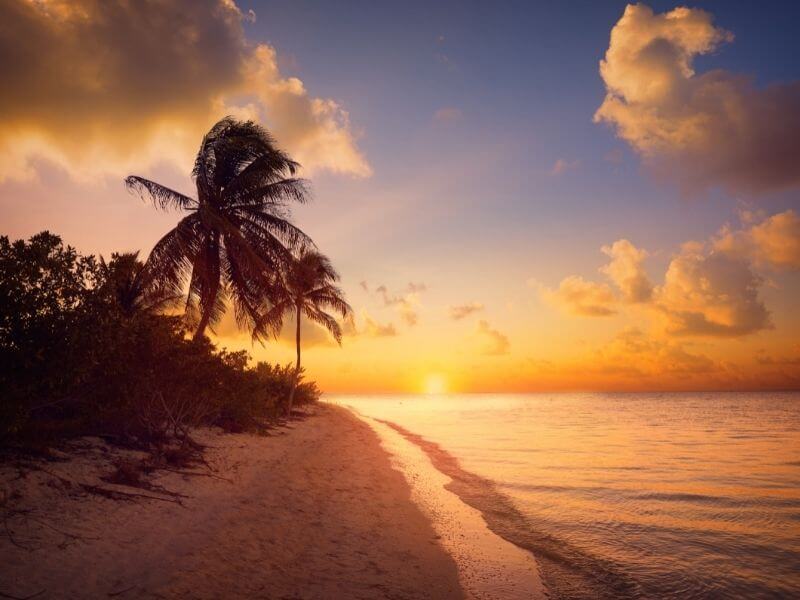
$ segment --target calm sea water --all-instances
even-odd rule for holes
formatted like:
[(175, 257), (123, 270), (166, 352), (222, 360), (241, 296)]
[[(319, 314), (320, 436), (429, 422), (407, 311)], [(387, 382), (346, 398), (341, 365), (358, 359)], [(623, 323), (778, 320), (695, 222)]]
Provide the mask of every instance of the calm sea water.
[(706, 394), (575, 394), (334, 397), (334, 401), (389, 423), (426, 450), (436, 466), (452, 477), (463, 500), (482, 510), (489, 526), (502, 536), (535, 553), (554, 596), (573, 597), (706, 598), (800, 598), (800, 393), (710, 393)]

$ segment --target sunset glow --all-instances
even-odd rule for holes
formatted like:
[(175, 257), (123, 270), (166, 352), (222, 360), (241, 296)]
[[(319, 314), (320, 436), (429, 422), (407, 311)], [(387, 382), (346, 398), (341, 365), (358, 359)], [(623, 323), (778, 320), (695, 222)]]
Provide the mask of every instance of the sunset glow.
[(426, 379), (424, 385), (424, 393), (431, 395), (438, 395), (447, 392), (447, 386), (445, 378), (439, 374), (431, 374)]
[(0, 0), (0, 598), (543, 600), (800, 598), (800, 2), (693, 0), (426, 1), (204, 0)]
[[(420, 22), (410, 8), (388, 17), (379, 10), (223, 2), (207, 0), (201, 9), (152, 17), (104, 11), (104, 3), (24, 2), (7, 19), (9, 31), (23, 31), (35, 70), (6, 70), (0, 130), (0, 203), (4, 233), (16, 240), (47, 228), (84, 253), (140, 250), (143, 257), (177, 220), (177, 212), (158, 213), (124, 189), (123, 178), (132, 172), (192, 195), (191, 159), (205, 131), (224, 114), (260, 121), (301, 166), (315, 200), (292, 208), (295, 221), (335, 263), (354, 315), (343, 326), (341, 347), (317, 324), (303, 322), (304, 365), (326, 392), (414, 392), (433, 389), (427, 374), (442, 373), (460, 391), (784, 389), (800, 386), (800, 278), (800, 178), (795, 164), (800, 136), (795, 38), (774, 24), (792, 21), (775, 16), (754, 21), (744, 7), (696, 8), (594, 3), (580, 24), (566, 5), (528, 7), (517, 20), (492, 10), (481, 27), (464, 11), (435, 8)], [(229, 309), (213, 331), (220, 346), (248, 351), (255, 360), (294, 361), (294, 331), (288, 321), (278, 341), (255, 345)], [(146, 40), (147, 48), (114, 46), (108, 60), (89, 50), (94, 39)], [(192, 33), (184, 49), (171, 32), (176, 21)], [(165, 31), (138, 31), (145, 23), (158, 23)], [(663, 53), (642, 51), (665, 39)], [(158, 65), (143, 64), (142, 56), (159, 56)], [(697, 100), (676, 106), (676, 97)], [(323, 26), (334, 19), (342, 29)]]

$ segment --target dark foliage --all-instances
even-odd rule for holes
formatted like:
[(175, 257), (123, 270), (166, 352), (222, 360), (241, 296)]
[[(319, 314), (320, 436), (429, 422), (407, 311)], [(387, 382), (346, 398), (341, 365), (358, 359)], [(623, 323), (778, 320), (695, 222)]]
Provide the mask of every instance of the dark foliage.
[[(249, 367), (247, 353), (218, 350), (207, 339), (189, 340), (183, 319), (158, 312), (175, 303), (173, 291), (145, 284), (146, 271), (134, 254), (114, 254), (108, 263), (80, 255), (56, 236), (44, 231), (26, 242), (0, 237), (0, 442), (45, 444), (70, 435), (95, 434), (123, 442), (147, 445), (175, 437), (185, 439), (193, 426), (217, 424), (231, 430), (257, 430), (274, 419), (293, 381), (294, 369), (263, 364)], [(315, 385), (304, 383), (297, 400), (314, 401), (320, 395)]]
[(299, 165), (279, 149), (268, 132), (253, 122), (245, 122), (226, 117), (213, 126), (202, 141), (192, 174), (196, 187), (196, 199), (139, 176), (130, 176), (125, 180), (128, 188), (149, 199), (161, 210), (178, 210), (187, 214), (156, 245), (147, 260), (148, 277), (162, 288), (182, 294), (188, 282), (187, 317), (196, 323), (195, 339), (201, 338), (207, 328), (219, 322), (230, 300), (238, 323), (259, 338), (261, 331), (253, 328), (261, 314), (268, 308), (274, 281), (282, 263), (290, 259), (296, 249), (313, 242), (289, 220), (289, 205), (294, 202), (305, 202), (308, 195), (305, 182), (295, 176)]
[[(255, 324), (253, 337), (264, 337), (270, 332), (276, 335), (282, 327), (284, 318), (287, 314), (293, 316), (295, 320), (296, 363), (295, 368), (296, 380), (299, 384), (301, 369), (301, 319), (305, 317), (328, 330), (340, 345), (342, 340), (342, 331), (338, 321), (330, 312), (345, 318), (352, 313), (352, 309), (345, 299), (343, 291), (336, 285), (340, 277), (327, 257), (318, 251), (308, 248), (304, 248), (299, 251), (297, 256), (284, 261), (270, 300), (271, 307)], [(287, 415), (291, 414), (297, 390), (293, 388), (289, 390), (286, 411)]]

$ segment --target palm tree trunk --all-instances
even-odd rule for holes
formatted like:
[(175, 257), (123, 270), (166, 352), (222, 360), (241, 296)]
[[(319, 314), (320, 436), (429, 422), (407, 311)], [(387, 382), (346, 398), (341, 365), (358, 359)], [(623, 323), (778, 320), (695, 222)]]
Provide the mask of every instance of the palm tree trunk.
[(211, 310), (207, 310), (203, 312), (197, 329), (193, 337), (193, 341), (197, 342), (203, 339), (205, 329), (206, 329), (209, 323)]
[(288, 401), (287, 412), (287, 416), (291, 416), (292, 407), (296, 389), (298, 382), (301, 364), (301, 345), (300, 341), (301, 337), (300, 327), (301, 321), (301, 309), (298, 303), (296, 310), (296, 366), (291, 390)]
[[(206, 290), (207, 295), (201, 299), (200, 305), (202, 313), (201, 318), (193, 338), (195, 342), (202, 340), (205, 330), (210, 322), (211, 314), (219, 292), (220, 282), (220, 274), (217, 262), (217, 267), (211, 277), (211, 289)], [(210, 247), (206, 249), (210, 256), (210, 261), (219, 261), (219, 232), (214, 232), (211, 237), (210, 242)]]

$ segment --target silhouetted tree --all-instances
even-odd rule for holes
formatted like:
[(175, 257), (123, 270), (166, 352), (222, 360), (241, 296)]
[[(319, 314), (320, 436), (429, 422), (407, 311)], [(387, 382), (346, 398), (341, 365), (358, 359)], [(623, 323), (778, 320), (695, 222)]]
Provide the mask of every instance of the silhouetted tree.
[(139, 251), (126, 253), (113, 253), (110, 261), (106, 262), (101, 256), (100, 263), (100, 271), (103, 280), (102, 291), (108, 295), (110, 299), (124, 315), (129, 317), (142, 312), (159, 312), (177, 306), (183, 297), (181, 293), (176, 293), (171, 289), (150, 281), (144, 263), (138, 259)]
[(303, 202), (308, 198), (304, 181), (295, 177), (299, 165), (279, 149), (268, 132), (253, 122), (242, 122), (226, 117), (213, 126), (204, 138), (196, 158), (192, 175), (196, 186), (197, 198), (192, 198), (142, 177), (130, 176), (126, 179), (127, 187), (152, 200), (156, 207), (163, 209), (178, 209), (189, 213), (155, 245), (146, 263), (148, 282), (174, 293), (182, 293), (188, 278), (189, 283), (186, 311), (189, 316), (199, 316), (194, 339), (202, 338), (207, 327), (217, 322), (225, 311), (225, 301), (230, 295), (238, 324), (252, 331), (259, 318), (268, 308), (276, 274), (282, 263), (291, 258), (291, 251), (310, 242), (307, 236), (290, 222), (287, 205), (291, 201)]
[(328, 258), (317, 251), (306, 248), (300, 251), (299, 255), (286, 263), (280, 277), (281, 287), (274, 292), (272, 299), (272, 306), (257, 323), (254, 331), (255, 335), (276, 334), (282, 327), (284, 315), (289, 314), (294, 315), (296, 328), (296, 363), (292, 386), (287, 403), (287, 415), (291, 414), (292, 406), (301, 369), (301, 320), (303, 316), (327, 329), (340, 345), (342, 336), (341, 328), (336, 319), (325, 311), (327, 309), (339, 314), (343, 318), (352, 312), (350, 305), (345, 301), (343, 292), (336, 284), (340, 278)]

